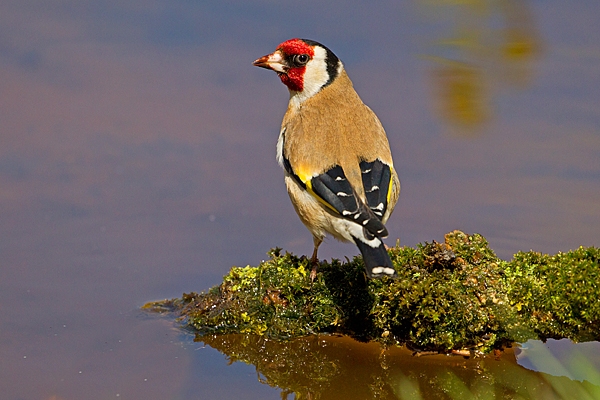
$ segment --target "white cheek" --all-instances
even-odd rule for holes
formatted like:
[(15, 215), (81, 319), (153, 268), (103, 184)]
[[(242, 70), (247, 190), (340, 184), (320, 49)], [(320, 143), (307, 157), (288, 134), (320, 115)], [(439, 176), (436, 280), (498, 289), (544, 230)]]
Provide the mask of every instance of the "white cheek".
[(323, 48), (315, 47), (315, 53), (311, 61), (307, 63), (303, 79), (303, 92), (290, 92), (291, 97), (290, 101), (295, 105), (298, 105), (315, 94), (326, 84), (329, 79), (329, 76), (327, 72), (326, 57), (326, 52)]
[(317, 62), (317, 59), (313, 59), (306, 67), (306, 70), (304, 76), (304, 92), (308, 94), (313, 95), (328, 81), (329, 77), (326, 68), (325, 62)]

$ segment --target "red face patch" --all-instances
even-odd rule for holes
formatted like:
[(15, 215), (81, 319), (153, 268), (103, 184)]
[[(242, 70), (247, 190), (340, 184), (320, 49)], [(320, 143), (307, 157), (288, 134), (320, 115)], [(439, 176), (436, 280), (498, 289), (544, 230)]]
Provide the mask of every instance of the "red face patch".
[(314, 56), (314, 52), (311, 46), (310, 46), (301, 39), (295, 38), (296, 39), (291, 39), (284, 42), (280, 44), (277, 48), (287, 55), (291, 55), (308, 54), (311, 58)]
[[(300, 39), (296, 38), (285, 41), (276, 48), (283, 53), (285, 58), (295, 55), (306, 54), (312, 58), (315, 55), (312, 47)], [(281, 81), (291, 90), (300, 92), (303, 90), (304, 82), (304, 74), (306, 67), (302, 66), (303, 67), (293, 67), (288, 70), (287, 74), (279, 74)]]
[(303, 91), (304, 81), (303, 77), (306, 67), (297, 67), (295, 68), (290, 68), (287, 73), (282, 73), (278, 74), (280, 79), (290, 90), (294, 91), (299, 92)]

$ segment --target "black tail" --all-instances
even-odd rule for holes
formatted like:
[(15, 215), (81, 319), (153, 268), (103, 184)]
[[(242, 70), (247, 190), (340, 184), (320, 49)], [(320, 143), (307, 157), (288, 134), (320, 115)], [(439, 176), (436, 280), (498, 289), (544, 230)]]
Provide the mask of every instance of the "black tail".
[(355, 242), (359, 249), (363, 257), (365, 268), (368, 278), (380, 278), (384, 276), (392, 277), (396, 277), (397, 275), (391, 260), (383, 242), (379, 240), (379, 247), (373, 247), (365, 243), (359, 239), (355, 239)]

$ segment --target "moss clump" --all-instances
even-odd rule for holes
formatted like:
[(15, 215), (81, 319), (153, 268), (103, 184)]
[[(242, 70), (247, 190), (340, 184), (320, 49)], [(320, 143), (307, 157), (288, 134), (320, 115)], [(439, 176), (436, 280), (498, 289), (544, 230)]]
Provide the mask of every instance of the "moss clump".
[(508, 292), (512, 305), (517, 309), (525, 324), (532, 327), (535, 332), (541, 339), (552, 338), (569, 338), (575, 341), (591, 341), (600, 339), (600, 248), (581, 248), (565, 253), (559, 253), (553, 256), (531, 251), (517, 253), (508, 265), (505, 274)]
[(181, 299), (152, 303), (146, 307), (153, 309), (169, 307), (178, 311), (186, 323), (201, 333), (251, 333), (277, 339), (287, 339), (318, 333), (343, 333), (363, 341), (378, 341), (386, 344), (403, 343), (421, 350), (444, 352), (460, 349), (471, 349), (485, 352), (512, 342), (538, 338), (569, 338), (575, 341), (596, 340), (600, 339), (600, 263), (600, 249), (584, 248), (551, 256), (533, 252), (518, 253), (511, 262), (500, 260), (489, 247), (484, 237), (455, 231), (445, 235), (445, 243), (426, 243), (415, 248), (397, 246), (389, 251), (398, 272), (398, 279), (366, 280), (361, 257), (343, 263), (336, 260), (320, 263), (317, 279), (310, 281), (310, 261), (275, 249), (269, 253), (270, 259), (255, 267), (233, 267), (221, 284), (204, 293), (185, 294)]
[(299, 258), (288, 253), (281, 255), (279, 249), (274, 249), (269, 254), (271, 258), (256, 267), (233, 267), (223, 280), (222, 284), (202, 294), (185, 294), (181, 300), (173, 301), (172, 304), (181, 307), (182, 313), (189, 325), (203, 333), (251, 333), (281, 339), (303, 336), (319, 332), (333, 332), (338, 330), (341, 312), (334, 302), (327, 286), (320, 279), (311, 284), (309, 274), (311, 269), (310, 262), (305, 257)]

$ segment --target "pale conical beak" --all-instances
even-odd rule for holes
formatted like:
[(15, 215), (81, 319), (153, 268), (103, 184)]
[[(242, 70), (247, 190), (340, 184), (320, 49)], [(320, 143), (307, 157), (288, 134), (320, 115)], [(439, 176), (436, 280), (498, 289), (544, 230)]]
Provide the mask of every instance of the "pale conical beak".
[(255, 66), (273, 70), (279, 73), (287, 73), (288, 67), (282, 55), (278, 50), (272, 54), (266, 55), (254, 61), (253, 64)]

